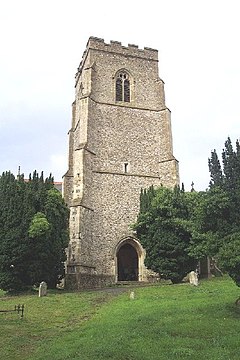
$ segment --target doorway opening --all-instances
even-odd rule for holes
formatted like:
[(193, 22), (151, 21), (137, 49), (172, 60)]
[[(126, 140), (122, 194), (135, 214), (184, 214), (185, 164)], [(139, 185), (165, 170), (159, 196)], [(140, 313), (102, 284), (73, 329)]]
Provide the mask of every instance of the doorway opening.
[(118, 281), (138, 281), (138, 275), (139, 271), (138, 264), (138, 254), (136, 250), (131, 244), (127, 243), (125, 243), (125, 244), (121, 246), (117, 254), (117, 265), (118, 277)]

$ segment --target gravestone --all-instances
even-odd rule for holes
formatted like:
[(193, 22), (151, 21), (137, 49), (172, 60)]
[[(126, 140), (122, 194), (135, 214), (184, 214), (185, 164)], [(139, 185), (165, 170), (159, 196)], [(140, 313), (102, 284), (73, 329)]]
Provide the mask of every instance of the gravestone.
[(47, 286), (46, 281), (45, 283), (44, 281), (40, 283), (39, 290), (39, 297), (42, 297), (47, 295)]
[(131, 291), (130, 294), (130, 299), (133, 300), (134, 300), (135, 296), (135, 295), (134, 291)]
[(196, 272), (195, 271), (191, 271), (189, 274), (189, 283), (195, 286), (198, 286), (198, 276)]

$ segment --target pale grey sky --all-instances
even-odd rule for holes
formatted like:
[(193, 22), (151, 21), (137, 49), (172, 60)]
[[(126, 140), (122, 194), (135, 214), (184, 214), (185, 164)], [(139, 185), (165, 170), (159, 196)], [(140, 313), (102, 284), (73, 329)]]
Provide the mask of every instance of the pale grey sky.
[(196, 190), (204, 190), (209, 184), (208, 158), (215, 147), (220, 154), (228, 135), (235, 142), (239, 135), (240, 109), (239, 105), (240, 59), (239, 37), (240, 31), (239, 11), (240, 5), (239, 0), (150, 0), (146, 2), (135, 0), (116, 2), (108, 0), (94, 0), (87, 2), (79, 0), (4, 0), (0, 0), (0, 148), (0, 173), (8, 169), (16, 174), (19, 164), (26, 177), (36, 168), (39, 172), (43, 170), (46, 176), (52, 171), (56, 181), (60, 181), (67, 168), (68, 132), (71, 122), (71, 104), (74, 99), (74, 76), (89, 37), (94, 36), (104, 38), (106, 43), (112, 40), (121, 41), (124, 46), (130, 43), (159, 49), (159, 75), (165, 82), (166, 104), (172, 112), (172, 126), (175, 157), (179, 160), (181, 180), (188, 191), (193, 179)]

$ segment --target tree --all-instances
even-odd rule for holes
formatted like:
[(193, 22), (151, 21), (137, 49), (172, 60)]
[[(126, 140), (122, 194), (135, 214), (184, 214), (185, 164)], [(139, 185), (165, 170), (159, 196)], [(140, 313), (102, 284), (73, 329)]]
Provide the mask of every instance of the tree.
[[(139, 238), (147, 252), (146, 259), (146, 265), (155, 271), (163, 274), (164, 278), (168, 277), (178, 282), (185, 272), (191, 269), (194, 264), (195, 259), (200, 259), (206, 256), (214, 257), (223, 270), (227, 271), (239, 287), (240, 285), (240, 166), (240, 145), (237, 139), (235, 150), (229, 137), (222, 152), (222, 164), (215, 149), (208, 160), (210, 175), (210, 182), (208, 191), (198, 193), (194, 191), (187, 193), (177, 187), (173, 190), (162, 188), (156, 190), (152, 187), (148, 190), (142, 190), (140, 200), (140, 212), (135, 227)], [(180, 268), (185, 269), (182, 273)]]
[(225, 143), (225, 147), (222, 151), (222, 167), (219, 159), (218, 161), (218, 156), (216, 150), (211, 152), (211, 156), (208, 160), (210, 174), (211, 178), (210, 185), (210, 189), (211, 189), (217, 186), (226, 191), (234, 197), (237, 195), (239, 196), (240, 186), (240, 145), (238, 139), (236, 142), (236, 150), (233, 149), (232, 143), (230, 138), (228, 137)]
[(216, 150), (215, 150), (211, 152), (211, 158), (208, 159), (208, 163), (210, 174), (211, 179), (210, 184), (210, 186), (222, 186), (223, 184), (223, 176), (221, 166)]
[(55, 286), (63, 278), (64, 274), (64, 263), (66, 259), (66, 248), (69, 242), (68, 222), (69, 218), (69, 210), (65, 204), (63, 199), (59, 191), (53, 188), (48, 191), (44, 208), (46, 216), (48, 220), (51, 225), (48, 239), (49, 239), (47, 246), (48, 254), (48, 259), (46, 273), (49, 276), (45, 279), (51, 287)]
[(235, 233), (230, 235), (225, 238), (226, 242), (224, 244), (220, 249), (218, 255), (218, 260), (220, 267), (221, 267), (226, 271), (227, 271), (230, 276), (235, 282), (239, 287), (240, 285), (240, 231), (239, 233)]
[(31, 239), (32, 238), (36, 238), (42, 236), (47, 236), (48, 231), (49, 233), (50, 225), (46, 217), (43, 213), (39, 212), (35, 214), (30, 224), (29, 230), (28, 233)]
[(230, 137), (225, 141), (225, 146), (222, 152), (222, 167), (215, 149), (211, 154), (209, 161), (209, 168), (211, 179), (207, 202), (203, 210), (204, 216), (202, 219), (203, 231), (207, 231), (212, 233), (212, 249), (208, 241), (208, 248), (209, 254), (213, 253), (216, 257), (223, 270), (228, 272), (239, 287), (240, 285), (240, 264), (239, 260), (240, 246), (240, 158), (240, 145), (238, 139), (236, 142), (236, 150), (234, 150)]
[(20, 289), (24, 287), (24, 282), (21, 275), (24, 273), (25, 266), (24, 265), (24, 255), (28, 249), (27, 242), (23, 241), (27, 229), (24, 220), (22, 223), (22, 205), (24, 201), (24, 193), (26, 188), (26, 184), (22, 180), (16, 181), (14, 176), (9, 172), (5, 172), (0, 178), (0, 287), (3, 289)]
[(0, 287), (5, 290), (20, 290), (33, 285), (37, 285), (42, 281), (46, 281), (49, 287), (55, 287), (64, 275), (64, 262), (66, 258), (65, 252), (68, 242), (68, 209), (63, 200), (59, 191), (54, 188), (53, 183), (53, 179), (51, 176), (44, 180), (42, 172), (40, 178), (36, 171), (29, 178), (27, 183), (21, 175), (17, 179), (10, 173), (3, 173), (0, 179)]
[(138, 238), (146, 251), (145, 263), (147, 267), (160, 274), (162, 278), (169, 279), (174, 283), (180, 282), (187, 273), (196, 268), (197, 260), (188, 255), (188, 248), (190, 244), (192, 236), (191, 231), (190, 210), (188, 204), (188, 198), (185, 193), (177, 187), (170, 189), (163, 187), (156, 189), (156, 190), (151, 187), (147, 190), (142, 190), (140, 198), (140, 211), (134, 229), (136, 230)]

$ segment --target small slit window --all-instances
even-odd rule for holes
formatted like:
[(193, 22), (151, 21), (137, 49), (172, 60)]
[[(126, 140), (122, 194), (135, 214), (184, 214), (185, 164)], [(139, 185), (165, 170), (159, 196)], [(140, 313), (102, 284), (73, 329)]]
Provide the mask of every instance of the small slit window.
[(130, 86), (129, 75), (125, 72), (119, 72), (116, 79), (116, 101), (130, 102)]
[(124, 172), (127, 173), (128, 171), (128, 163), (124, 163)]
[(75, 265), (70, 265), (72, 266), (68, 266), (68, 269), (69, 273), (76, 273), (76, 269)]

